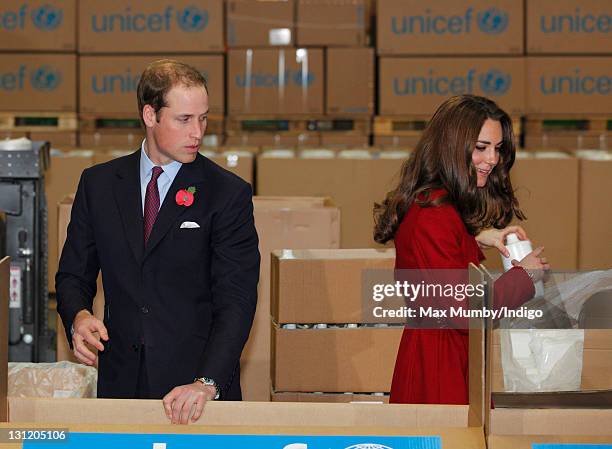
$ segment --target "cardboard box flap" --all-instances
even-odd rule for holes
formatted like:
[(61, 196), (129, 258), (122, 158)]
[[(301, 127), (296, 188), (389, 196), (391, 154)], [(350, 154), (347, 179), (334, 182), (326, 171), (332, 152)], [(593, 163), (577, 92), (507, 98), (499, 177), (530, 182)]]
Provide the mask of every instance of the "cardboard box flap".
[(280, 208), (290, 208), (288, 209), (301, 208), (328, 207), (335, 207), (334, 201), (329, 197), (296, 197), (292, 196), (288, 197), (278, 196), (255, 196), (253, 200), (257, 207), (262, 209), (271, 208), (277, 209)]
[(524, 393), (493, 393), (493, 399), (494, 403), (497, 408), (535, 408), (539, 409), (558, 408), (568, 408), (572, 409), (583, 408), (610, 408), (612, 401), (612, 390), (605, 390), (603, 391), (582, 391), (560, 392)]

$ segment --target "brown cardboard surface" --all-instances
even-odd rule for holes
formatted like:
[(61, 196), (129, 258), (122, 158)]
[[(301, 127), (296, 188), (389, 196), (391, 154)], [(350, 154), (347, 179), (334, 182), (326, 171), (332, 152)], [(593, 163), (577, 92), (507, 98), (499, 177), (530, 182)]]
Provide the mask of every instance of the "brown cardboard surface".
[(229, 50), (228, 55), (227, 83), (228, 95), (228, 114), (300, 114), (323, 113), (324, 88), (323, 49), (250, 49), (248, 50)]
[(179, 52), (186, 53), (219, 52), (224, 51), (223, 26), (223, 0), (178, 0), (170, 4), (161, 0), (152, 0), (144, 2), (117, 0), (108, 0), (101, 2), (94, 0), (84, 0), (79, 3), (78, 53), (142, 53)]
[(612, 268), (612, 205), (610, 198), (610, 191), (612, 191), (612, 160), (597, 160), (581, 159), (579, 163), (580, 168), (579, 207), (579, 245), (578, 266), (582, 270)]
[[(520, 206), (528, 219), (521, 223), (532, 242), (533, 247), (544, 246), (544, 250), (553, 270), (573, 270), (577, 269), (578, 201), (578, 160), (574, 158), (543, 158), (539, 156), (535, 158), (517, 159), (511, 171), (511, 179)], [(501, 266), (501, 259), (498, 251), (487, 251), (487, 266)]]
[(299, 135), (288, 135), (275, 133), (261, 132), (253, 133), (231, 136), (227, 136), (224, 144), (235, 146), (251, 146), (266, 147), (295, 148), (303, 146), (319, 146), (321, 143), (321, 137), (320, 133), (311, 133)]
[(47, 197), (48, 211), (48, 287), (50, 292), (55, 292), (55, 276), (57, 271), (59, 258), (58, 249), (58, 205), (64, 197), (76, 191), (82, 171), (93, 164), (93, 153), (88, 151), (70, 151), (66, 152), (52, 151), (50, 165), (45, 174), (45, 192)]
[(363, 46), (367, 44), (367, 31), (369, 18), (367, 9), (368, 3), (364, 0), (297, 0), (297, 46)]
[(393, 186), (402, 164), (402, 160), (384, 159), (315, 159), (293, 158), (288, 159), (267, 157), (265, 153), (258, 156), (257, 165), (257, 192), (262, 195), (317, 196), (328, 196), (334, 199), (342, 214), (341, 241), (341, 248), (356, 248), (381, 247), (373, 241), (373, 203), (382, 201), (387, 193)]
[(77, 139), (78, 133), (75, 131), (57, 131), (55, 132), (30, 132), (29, 135), (30, 140), (37, 141), (39, 140), (48, 141), (51, 143), (51, 148), (58, 148), (60, 149), (68, 147), (68, 148), (72, 148), (76, 147), (78, 143)]
[(582, 445), (587, 444), (603, 444), (612, 442), (612, 438), (604, 436), (558, 436), (554, 435), (540, 436), (536, 435), (524, 436), (506, 436), (492, 435), (487, 438), (487, 449), (532, 449), (534, 443), (551, 444), (577, 444)]
[(7, 111), (54, 111), (76, 112), (76, 56), (72, 54), (38, 54), (28, 53), (10, 54), (0, 54), (0, 110)]
[(386, 136), (374, 135), (373, 142), (374, 146), (379, 147), (386, 149), (390, 149), (397, 148), (402, 150), (407, 148), (410, 149), (414, 149), (419, 141), (420, 137), (416, 136), (403, 136), (399, 135), (393, 136)]
[(206, 155), (206, 156), (217, 164), (239, 176), (244, 180), (253, 185), (254, 165), (254, 158), (252, 154), (248, 153), (229, 152), (228, 154)]
[(4, 0), (0, 9), (0, 15), (2, 19), (2, 27), (0, 27), (0, 50), (27, 51), (33, 50), (41, 51), (74, 51), (76, 47), (76, 0), (37, 0), (26, 2), (15, 0)]
[(375, 75), (374, 62), (374, 48), (327, 48), (326, 53), (326, 112), (332, 114), (360, 114), (371, 115), (375, 112), (374, 97), (374, 79)]
[(340, 243), (340, 212), (329, 199), (301, 197), (256, 197), (254, 199), (254, 216), (259, 239), (259, 247), (261, 255), (260, 280), (258, 286), (258, 303), (254, 321), (249, 338), (241, 356), (241, 382), (243, 399), (251, 401), (270, 401), (270, 395), (270, 268), (271, 252), (276, 249), (291, 248), (338, 248)]
[(389, 395), (382, 395), (345, 393), (332, 394), (320, 393), (298, 393), (282, 392), (284, 393), (273, 392), (271, 397), (272, 402), (313, 402), (336, 403), (342, 403), (357, 402), (361, 403), (365, 402), (372, 403), (370, 402), (388, 404), (389, 399)]
[(332, 132), (327, 133), (323, 132), (321, 135), (321, 141), (320, 145), (323, 147), (331, 147), (352, 148), (367, 147), (369, 144), (369, 135), (351, 135), (339, 134)]
[[(8, 314), (3, 312), (0, 316), (0, 422), (4, 422), (8, 421), (8, 408), (7, 397), (8, 375)], [(9, 296), (9, 281), (10, 261), (9, 257), (4, 257), (0, 262), (0, 310), (8, 310)]]
[(247, 48), (284, 45), (292, 47), (295, 37), (294, 15), (295, 5), (294, 0), (229, 0), (226, 4), (226, 39), (228, 47), (232, 48), (249, 47)]
[[(419, 428), (444, 428), (462, 430), (467, 424), (467, 414), (468, 406), (448, 405), (350, 404), (287, 403), (277, 402), (241, 402), (220, 401), (207, 403), (206, 412), (201, 416), (196, 425), (185, 429), (197, 429), (199, 425), (212, 425), (216, 426), (235, 425), (237, 421), (246, 426), (263, 426), (274, 425), (277, 429), (284, 426), (307, 427), (317, 427), (328, 432), (335, 427), (343, 426), (352, 427), (351, 431), (378, 426), (389, 430), (400, 427), (415, 431)], [(120, 422), (133, 424), (167, 424), (167, 419), (163, 410), (162, 402), (158, 400), (87, 399), (9, 398), (10, 423), (43, 423), (62, 422), (74, 424), (108, 425)], [(473, 427), (481, 432), (482, 428)], [(180, 426), (171, 427), (180, 430)]]
[(612, 53), (612, 38), (610, 34), (612, 20), (610, 16), (610, 9), (605, 0), (526, 0), (526, 28), (527, 54), (608, 54)]
[(612, 114), (612, 103), (609, 99), (612, 92), (612, 79), (610, 75), (610, 69), (612, 65), (612, 57), (526, 57), (527, 73), (527, 113), (550, 114)]
[(395, 251), (391, 249), (380, 250), (370, 249), (360, 250), (324, 250), (276, 251), (272, 253), (272, 278), (276, 281), (272, 291), (271, 306), (272, 319), (277, 323), (362, 323), (363, 304), (362, 293), (362, 278), (363, 270), (372, 269), (393, 270), (395, 262)]
[[(277, 324), (272, 324), (272, 386), (275, 391), (304, 392), (389, 392), (398, 347), (404, 328), (367, 328), (287, 329), (280, 328)], [(312, 348), (325, 348), (325, 351), (316, 351)]]
[(433, 2), (420, 2), (416, 0), (379, 0), (378, 4), (377, 19), (377, 43), (379, 55), (457, 55), (461, 54), (484, 55), (521, 55), (523, 51), (523, 3), (512, 0), (497, 1), (494, 5), (485, 0), (464, 1), (441, 0)]
[(570, 132), (566, 133), (560, 132), (536, 134), (532, 134), (526, 131), (524, 138), (524, 148), (533, 151), (567, 150), (572, 151), (578, 149), (598, 149), (605, 150), (608, 142), (612, 142), (612, 133), (604, 132), (599, 135), (590, 135), (584, 132)]
[(524, 58), (416, 58), (382, 57), (379, 64), (379, 115), (398, 115), (407, 114), (428, 115), (433, 113), (440, 104), (450, 96), (469, 93), (489, 97), (511, 115), (522, 114), (525, 109), (525, 69)]
[(491, 435), (531, 435), (568, 436), (575, 435), (610, 436), (612, 425), (612, 409), (600, 409), (594, 410), (584, 409), (502, 409), (498, 408), (491, 411)]
[(137, 119), (138, 115), (137, 94), (137, 87), (141, 74), (148, 64), (156, 60), (166, 58), (172, 58), (191, 65), (200, 71), (207, 80), (209, 96), (209, 114), (224, 114), (224, 57), (220, 55), (173, 55), (169, 56), (157, 54), (148, 56), (80, 56), (79, 61), (80, 68), (79, 83), (79, 111), (83, 113), (104, 114), (133, 114)]

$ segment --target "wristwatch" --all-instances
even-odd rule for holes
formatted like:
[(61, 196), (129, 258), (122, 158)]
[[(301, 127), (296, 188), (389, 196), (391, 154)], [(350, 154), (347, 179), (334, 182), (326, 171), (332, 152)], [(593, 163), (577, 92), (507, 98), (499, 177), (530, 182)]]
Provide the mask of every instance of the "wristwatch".
[(220, 389), (216, 382), (213, 379), (205, 377), (200, 377), (202, 378), (196, 378), (195, 377), (194, 382), (199, 382), (207, 386), (212, 386), (215, 388), (216, 394), (213, 400), (218, 400), (220, 396)]

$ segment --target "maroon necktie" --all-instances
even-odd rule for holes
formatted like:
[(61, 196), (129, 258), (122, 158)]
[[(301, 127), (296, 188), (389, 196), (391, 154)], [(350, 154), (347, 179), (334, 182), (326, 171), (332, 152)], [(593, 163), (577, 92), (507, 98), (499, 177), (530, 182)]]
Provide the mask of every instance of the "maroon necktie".
[(152, 175), (146, 189), (144, 208), (144, 239), (145, 247), (154, 225), (160, 206), (160, 200), (157, 182), (159, 176), (163, 173), (163, 169), (159, 166), (155, 166), (152, 171)]

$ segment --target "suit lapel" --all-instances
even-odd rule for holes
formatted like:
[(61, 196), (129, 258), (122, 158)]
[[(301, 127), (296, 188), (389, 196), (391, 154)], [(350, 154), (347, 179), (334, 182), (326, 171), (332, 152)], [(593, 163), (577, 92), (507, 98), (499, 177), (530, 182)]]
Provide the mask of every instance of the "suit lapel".
[[(147, 258), (162, 239), (169, 231), (173, 223), (175, 223), (179, 216), (186, 211), (189, 207), (178, 205), (175, 198), (178, 191), (200, 183), (203, 179), (203, 157), (198, 154), (195, 161), (191, 163), (182, 165), (168, 191), (158, 214), (145, 249), (143, 260)], [(195, 194), (194, 201), (198, 201), (199, 188)]]
[(114, 194), (119, 209), (127, 240), (137, 262), (140, 263), (142, 258), (144, 247), (142, 203), (141, 194), (139, 162), (140, 162), (140, 149), (126, 158), (124, 164), (117, 169), (114, 187)]

